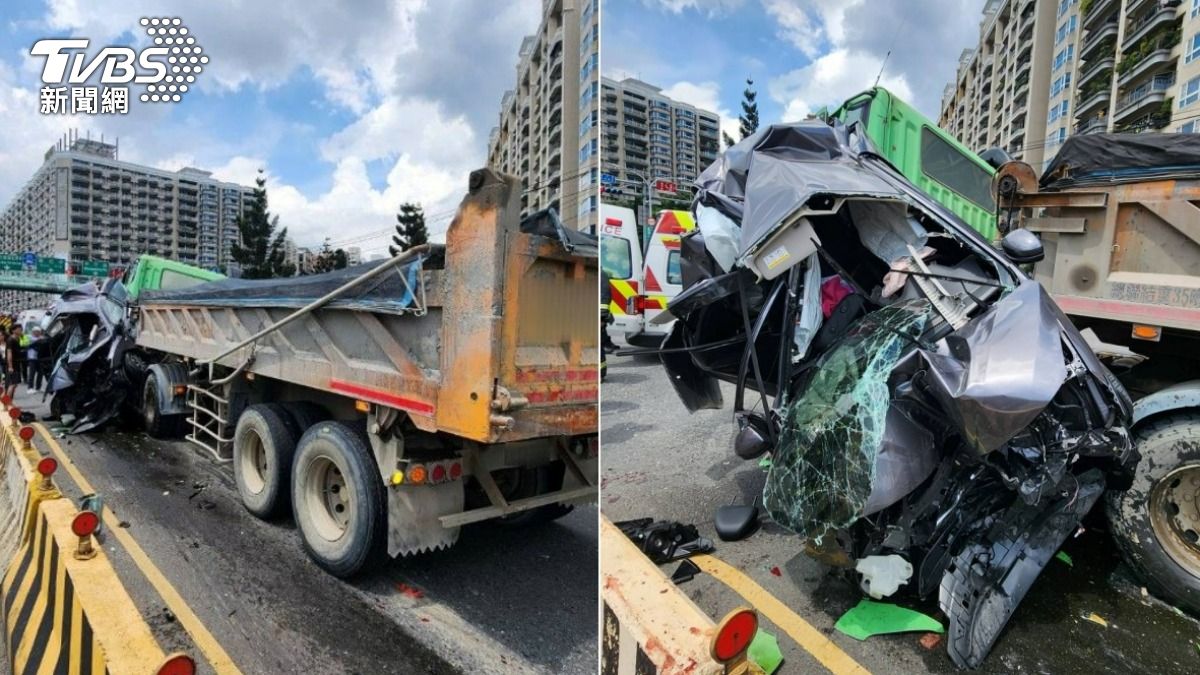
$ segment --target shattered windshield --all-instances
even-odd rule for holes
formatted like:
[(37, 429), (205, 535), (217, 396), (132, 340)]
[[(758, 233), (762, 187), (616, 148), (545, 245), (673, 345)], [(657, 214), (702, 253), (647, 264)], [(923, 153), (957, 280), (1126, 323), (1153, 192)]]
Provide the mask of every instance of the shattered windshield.
[(764, 491), (764, 503), (774, 521), (818, 543), (829, 530), (848, 526), (861, 516), (874, 482), (876, 460), (883, 437), (890, 396), (887, 380), (897, 362), (911, 349), (932, 314), (932, 305), (920, 298), (886, 307), (864, 317), (835, 348), (826, 353), (814, 366), (815, 373), (798, 397), (782, 404), (782, 427)]

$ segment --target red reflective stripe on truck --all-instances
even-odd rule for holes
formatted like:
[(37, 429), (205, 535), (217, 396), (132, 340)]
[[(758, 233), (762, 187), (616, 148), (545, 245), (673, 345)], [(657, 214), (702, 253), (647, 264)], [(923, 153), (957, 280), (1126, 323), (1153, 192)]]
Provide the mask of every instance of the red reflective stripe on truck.
[(529, 392), (526, 396), (530, 403), (534, 404), (552, 402), (568, 402), (591, 401), (598, 399), (598, 389), (591, 388), (582, 390), (564, 391), (538, 392)]
[(1079, 314), (1107, 318), (1117, 317), (1127, 320), (1137, 319), (1153, 324), (1161, 322), (1181, 323), (1186, 322), (1200, 322), (1200, 309), (1195, 309), (1135, 303), (1113, 300), (1103, 300), (1074, 296), (1055, 296), (1055, 301), (1066, 314)]
[(362, 399), (425, 415), (434, 415), (435, 409), (433, 405), (417, 400), (400, 396), (383, 391), (372, 389), (340, 380), (331, 379), (329, 385), (331, 390), (353, 396)]

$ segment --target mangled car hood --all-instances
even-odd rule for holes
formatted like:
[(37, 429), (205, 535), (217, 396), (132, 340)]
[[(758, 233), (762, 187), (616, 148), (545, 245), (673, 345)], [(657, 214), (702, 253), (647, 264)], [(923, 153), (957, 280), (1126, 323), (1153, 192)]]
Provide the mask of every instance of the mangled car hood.
[(857, 136), (818, 121), (793, 124), (775, 124), (735, 144), (697, 178), (697, 185), (727, 213), (741, 222), (740, 256), (744, 257), (755, 250), (800, 207), (817, 195), (859, 196), (901, 200), (906, 195), (877, 174), (862, 166), (857, 157), (870, 146)]

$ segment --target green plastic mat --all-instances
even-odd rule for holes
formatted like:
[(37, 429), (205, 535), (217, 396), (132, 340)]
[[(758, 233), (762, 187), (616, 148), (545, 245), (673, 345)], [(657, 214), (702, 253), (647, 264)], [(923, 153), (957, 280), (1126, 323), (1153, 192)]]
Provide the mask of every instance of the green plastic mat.
[(747, 653), (749, 659), (761, 668), (766, 675), (772, 675), (779, 667), (783, 660), (783, 656), (776, 636), (760, 628), (756, 633)]
[(927, 632), (944, 633), (944, 628), (940, 622), (920, 612), (891, 604), (874, 602), (870, 600), (864, 599), (840, 617), (835, 626), (837, 630), (855, 639), (864, 640), (875, 635), (908, 632)]

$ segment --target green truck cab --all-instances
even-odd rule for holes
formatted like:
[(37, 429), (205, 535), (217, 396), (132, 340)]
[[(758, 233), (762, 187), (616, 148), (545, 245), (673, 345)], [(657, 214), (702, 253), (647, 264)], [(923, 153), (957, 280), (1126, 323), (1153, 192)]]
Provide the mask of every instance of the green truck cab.
[(995, 169), (912, 107), (882, 87), (875, 87), (849, 99), (830, 115), (847, 125), (857, 122), (864, 126), (866, 135), (889, 162), (918, 187), (949, 209), (989, 240), (996, 240), (996, 201), (991, 187)]
[(141, 255), (135, 265), (126, 271), (123, 280), (130, 302), (136, 302), (141, 292), (145, 291), (181, 289), (225, 278), (222, 274), (168, 259), (150, 255)]

